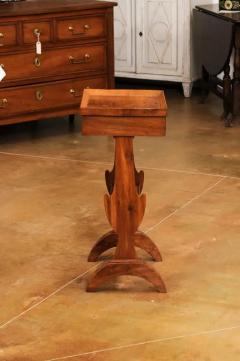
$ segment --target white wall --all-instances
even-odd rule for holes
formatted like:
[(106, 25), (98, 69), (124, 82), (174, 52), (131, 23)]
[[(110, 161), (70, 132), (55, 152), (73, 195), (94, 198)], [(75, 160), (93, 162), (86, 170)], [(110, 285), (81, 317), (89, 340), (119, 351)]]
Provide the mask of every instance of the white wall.
[(192, 3), (193, 7), (200, 5), (212, 4), (216, 4), (220, 2), (217, 0), (193, 0)]

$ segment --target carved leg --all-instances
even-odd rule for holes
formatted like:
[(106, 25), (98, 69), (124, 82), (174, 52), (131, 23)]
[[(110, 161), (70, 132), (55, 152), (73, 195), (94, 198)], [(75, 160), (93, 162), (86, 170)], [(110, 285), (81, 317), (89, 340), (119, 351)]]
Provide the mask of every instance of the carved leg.
[[(92, 249), (89, 255), (88, 260), (90, 262), (96, 262), (98, 261), (101, 254), (108, 250), (117, 246), (118, 238), (116, 232), (112, 231), (106, 234), (99, 239)], [(157, 247), (149, 237), (142, 232), (137, 232), (134, 236), (134, 245), (139, 248), (144, 250), (145, 251), (151, 256), (154, 261), (162, 261), (162, 257)]]
[(232, 93), (231, 84), (230, 71), (230, 67), (228, 63), (227, 63), (224, 68), (223, 88), (223, 101), (224, 111), (222, 117), (224, 120), (226, 128), (231, 126), (232, 116)]
[(202, 65), (202, 71), (201, 88), (201, 103), (204, 103), (207, 98), (209, 94), (209, 83), (208, 85), (209, 79), (209, 74), (206, 69)]
[(233, 116), (238, 115), (239, 115), (240, 111), (240, 30), (239, 26), (236, 26), (235, 31), (234, 46), (235, 50), (234, 63), (233, 82)]
[(143, 278), (149, 282), (155, 287), (158, 292), (166, 293), (166, 288), (163, 281), (160, 276), (153, 268), (146, 264), (140, 261), (136, 260), (113, 260), (115, 261), (110, 261), (103, 263), (90, 279), (88, 282), (87, 289), (88, 292), (94, 292), (98, 290), (101, 286), (105, 284), (112, 279), (118, 276), (128, 275)]
[(159, 292), (166, 292), (165, 286), (161, 278), (156, 271), (141, 261), (137, 260), (136, 255), (135, 246), (138, 246), (151, 254), (154, 259), (161, 260), (161, 256), (157, 248), (153, 243), (150, 238), (143, 233), (137, 231), (143, 217), (146, 205), (146, 195), (141, 193), (143, 185), (144, 175), (143, 171), (137, 172), (134, 164), (133, 145), (133, 137), (115, 137), (115, 138), (115, 165), (111, 172), (106, 171), (105, 176), (107, 186), (109, 193), (104, 196), (104, 202), (106, 214), (113, 231), (108, 233), (101, 238), (93, 248), (89, 256), (89, 261), (96, 261), (101, 253), (111, 248), (116, 247), (114, 256), (114, 260), (106, 262), (98, 269), (90, 280), (87, 289), (89, 291), (96, 291), (100, 286), (116, 276), (127, 275), (142, 277), (154, 285)]

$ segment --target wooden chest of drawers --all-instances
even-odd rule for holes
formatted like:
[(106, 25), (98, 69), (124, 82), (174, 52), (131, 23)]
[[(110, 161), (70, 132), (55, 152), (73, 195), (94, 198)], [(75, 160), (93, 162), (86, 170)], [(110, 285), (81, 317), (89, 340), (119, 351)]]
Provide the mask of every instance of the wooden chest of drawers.
[[(34, 120), (78, 113), (83, 89), (88, 87), (95, 88), (114, 88), (113, 17), (113, 8), (115, 2), (87, 0), (40, 0), (30, 1), (26, 0), (21, 2), (0, 4), (0, 63), (6, 74), (5, 78), (0, 82), (0, 125), (5, 124)], [(41, 54), (36, 54), (36, 42), (39, 36), (41, 44)]]

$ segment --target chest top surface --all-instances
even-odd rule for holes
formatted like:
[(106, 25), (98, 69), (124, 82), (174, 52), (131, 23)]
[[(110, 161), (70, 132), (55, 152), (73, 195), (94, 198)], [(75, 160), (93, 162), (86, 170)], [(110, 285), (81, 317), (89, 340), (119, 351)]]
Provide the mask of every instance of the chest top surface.
[(219, 10), (219, 5), (217, 4), (208, 4), (210, 5), (197, 6), (195, 7), (199, 10), (210, 15), (220, 18), (225, 21), (227, 21), (235, 23), (240, 23), (240, 12), (233, 12), (235, 11), (229, 12), (224, 12)]
[(107, 1), (89, 0), (23, 0), (23, 1), (8, 3), (0, 3), (0, 18), (4, 17), (19, 16), (44, 14), (60, 12), (68, 12), (86, 10), (96, 9), (107, 8), (117, 5), (117, 3)]

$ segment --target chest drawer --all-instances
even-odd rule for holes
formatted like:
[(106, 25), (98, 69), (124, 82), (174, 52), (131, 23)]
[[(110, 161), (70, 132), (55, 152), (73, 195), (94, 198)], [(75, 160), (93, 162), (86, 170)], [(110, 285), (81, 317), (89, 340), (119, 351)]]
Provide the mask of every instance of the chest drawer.
[(43, 51), (43, 55), (36, 55), (35, 53), (19, 54), (5, 56), (1, 56), (1, 63), (3, 64), (6, 74), (6, 76), (1, 83), (2, 86), (9, 81), (26, 80), (44, 77), (45, 78), (52, 76), (59, 76), (61, 77), (66, 74), (76, 73), (80, 72), (101, 71), (105, 70), (106, 66), (106, 47), (103, 43), (99, 45), (77, 47)]
[(1, 24), (0, 22), (0, 51), (2, 47), (7, 46), (16, 45), (17, 41), (17, 35), (16, 24)]
[(37, 33), (38, 35), (39, 33), (39, 38), (42, 43), (49, 42), (50, 42), (51, 38), (52, 29), (51, 28), (51, 22), (49, 21), (39, 21), (37, 22), (24, 22), (22, 26), (23, 26), (23, 42), (26, 44), (30, 44), (35, 43), (38, 39)]
[(64, 81), (60, 81), (52, 83), (41, 83), (39, 84), (21, 87), (0, 89), (0, 120), (12, 116), (26, 113), (37, 112), (55, 108), (57, 109), (75, 105), (79, 108), (83, 89), (87, 87), (96, 88), (103, 88), (107, 87), (107, 79), (103, 76), (86, 79), (79, 79)]
[(85, 17), (79, 17), (63, 19), (57, 21), (57, 36), (58, 40), (69, 40), (82, 38), (82, 39), (86, 38), (101, 37), (105, 36), (106, 31), (105, 30), (105, 20), (104, 16), (89, 16)]

